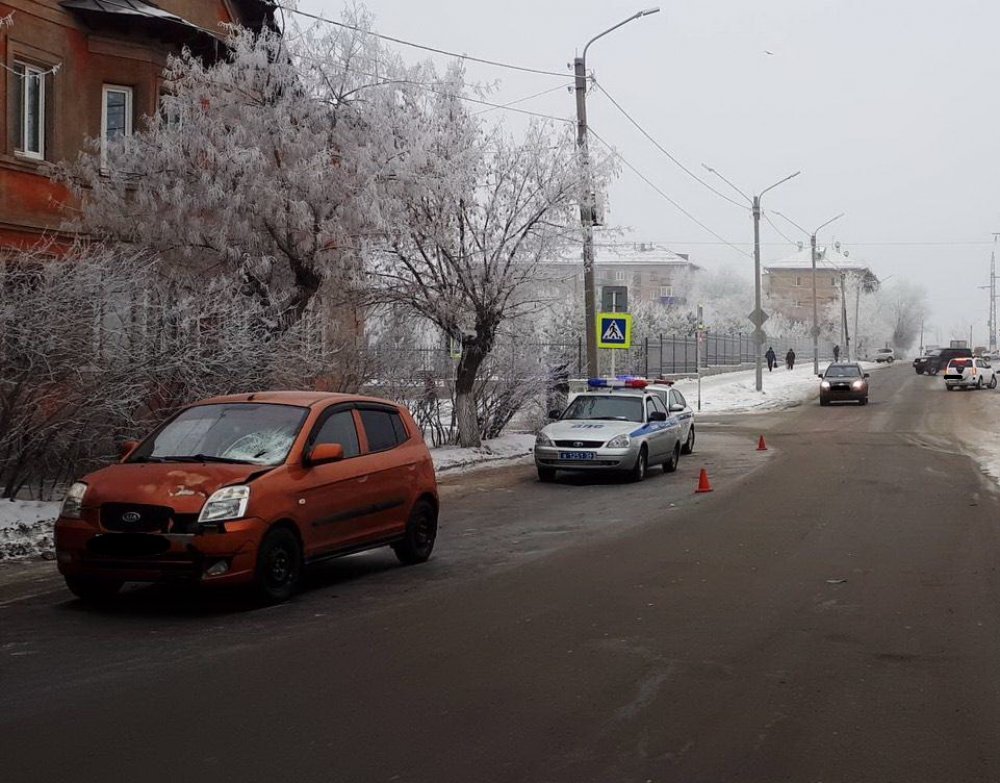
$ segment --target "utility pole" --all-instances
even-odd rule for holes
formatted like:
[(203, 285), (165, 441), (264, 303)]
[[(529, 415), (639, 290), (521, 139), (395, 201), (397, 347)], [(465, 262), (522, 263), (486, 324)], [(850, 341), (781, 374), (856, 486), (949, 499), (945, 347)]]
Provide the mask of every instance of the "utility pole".
[(844, 343), (846, 356), (848, 361), (852, 360), (851, 352), (850, 337), (848, 331), (846, 301), (846, 273), (841, 271), (840, 276), (841, 285), (842, 315), (842, 339)]
[(991, 253), (990, 296), (990, 306), (989, 349), (996, 352), (997, 346), (997, 298), (996, 281), (997, 277), (996, 272), (996, 245), (999, 238), (1000, 240), (1000, 233), (994, 233), (994, 249)]
[(580, 204), (580, 215), (583, 237), (584, 294), (587, 367), (588, 377), (595, 379), (599, 374), (597, 346), (594, 266), (593, 226), (594, 210), (590, 170), (586, 102), (587, 81), (585, 60), (582, 56), (574, 59), (577, 123), (577, 145), (581, 160), (583, 192)]
[(597, 340), (597, 324), (595, 294), (593, 229), (595, 213), (594, 192), (591, 179), (586, 104), (587, 79), (586, 68), (586, 57), (589, 46), (605, 35), (632, 21), (659, 12), (659, 7), (653, 7), (636, 13), (589, 40), (583, 49), (582, 56), (574, 58), (575, 91), (577, 118), (577, 146), (581, 161), (583, 191), (580, 203), (580, 215), (583, 234), (583, 247), (585, 324), (588, 377), (594, 378), (599, 375)]
[(754, 195), (752, 199), (715, 169), (702, 163), (705, 169), (718, 177), (744, 198), (751, 205), (754, 224), (754, 256), (755, 308), (748, 318), (756, 327), (752, 337), (756, 343), (755, 372), (755, 387), (757, 392), (763, 392), (763, 346), (766, 340), (766, 335), (762, 328), (763, 323), (767, 320), (768, 316), (761, 308), (761, 285), (760, 240), (759, 224), (761, 215), (761, 198), (767, 193), (785, 182), (798, 176), (802, 171), (796, 171), (764, 189), (758, 195)]

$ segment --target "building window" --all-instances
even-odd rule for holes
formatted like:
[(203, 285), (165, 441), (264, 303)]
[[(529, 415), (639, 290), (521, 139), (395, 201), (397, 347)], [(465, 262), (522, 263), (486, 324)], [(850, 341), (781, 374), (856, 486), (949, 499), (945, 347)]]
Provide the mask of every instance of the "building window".
[(108, 143), (117, 139), (132, 135), (132, 117), (133, 95), (132, 88), (109, 85), (105, 85), (103, 89), (101, 139), (102, 166), (106, 161)]
[(14, 98), (17, 114), (15, 146), (16, 154), (26, 157), (40, 160), (44, 159), (45, 97), (45, 73), (37, 67), (20, 62), (14, 62)]
[(831, 285), (836, 286), (838, 282), (836, 277), (832, 277), (834, 278), (831, 278)]
[(797, 286), (801, 286), (802, 284), (802, 278), (798, 276), (796, 276), (795, 281), (795, 285)]
[(615, 280), (620, 282), (625, 280), (626, 276), (624, 271), (619, 270), (615, 272)]
[(672, 290), (672, 286), (660, 286), (660, 297), (672, 297), (673, 295)]

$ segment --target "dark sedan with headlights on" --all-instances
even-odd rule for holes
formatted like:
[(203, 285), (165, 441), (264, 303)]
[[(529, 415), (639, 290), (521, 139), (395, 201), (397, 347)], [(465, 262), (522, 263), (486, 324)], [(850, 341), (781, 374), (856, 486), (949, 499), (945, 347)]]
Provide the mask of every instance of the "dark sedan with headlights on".
[(828, 406), (831, 402), (850, 401), (857, 402), (861, 405), (867, 405), (869, 398), (869, 374), (864, 372), (860, 365), (856, 363), (833, 363), (828, 366), (825, 372), (818, 375), (821, 379), (820, 390), (820, 406)]

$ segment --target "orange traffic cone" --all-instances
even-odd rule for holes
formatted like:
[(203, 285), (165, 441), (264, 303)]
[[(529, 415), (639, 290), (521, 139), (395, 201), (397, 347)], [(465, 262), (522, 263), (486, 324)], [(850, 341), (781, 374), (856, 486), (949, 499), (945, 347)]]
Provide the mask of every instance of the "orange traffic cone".
[(706, 469), (702, 468), (700, 474), (698, 486), (696, 490), (696, 494), (701, 493), (705, 493), (713, 491), (713, 489), (710, 483)]
[(767, 451), (768, 449), (767, 445), (766, 445), (764, 436), (760, 435), (758, 444), (757, 451)]

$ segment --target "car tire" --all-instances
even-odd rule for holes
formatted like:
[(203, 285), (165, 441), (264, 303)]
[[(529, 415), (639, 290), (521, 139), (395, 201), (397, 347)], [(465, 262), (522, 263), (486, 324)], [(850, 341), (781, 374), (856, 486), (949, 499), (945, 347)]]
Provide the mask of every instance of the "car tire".
[(641, 446), (635, 465), (629, 473), (629, 479), (633, 482), (637, 483), (642, 481), (646, 476), (648, 465), (648, 454), (645, 446)]
[(556, 470), (553, 468), (537, 466), (537, 472), (539, 481), (543, 483), (550, 483), (555, 480)]
[(682, 450), (681, 444), (677, 443), (675, 446), (668, 460), (663, 463), (663, 469), (664, 473), (675, 473), (678, 467)]
[(65, 576), (66, 587), (78, 598), (89, 603), (106, 603), (111, 600), (117, 595), (124, 583), (120, 580), (94, 579), (96, 578)]
[(819, 402), (820, 406), (827, 406), (831, 403), (830, 402), (829, 400), (821, 396)]
[(998, 385), (998, 381), (996, 375), (994, 375), (991, 379), (989, 386), (990, 389), (996, 389)]
[(301, 580), (303, 568), (302, 548), (296, 535), (287, 527), (277, 527), (271, 529), (264, 537), (258, 550), (255, 572), (255, 589), (258, 597), (263, 603), (274, 604), (288, 600), (296, 591)]
[(923, 373), (921, 370), (917, 369), (915, 369), (915, 373), (918, 375), (923, 375)]
[(420, 500), (415, 505), (408, 520), (403, 540), (393, 545), (392, 548), (398, 560), (405, 565), (414, 565), (427, 561), (433, 551), (438, 525), (437, 512), (433, 504), (426, 500)]
[(863, 406), (868, 404), (869, 400), (867, 396), (864, 397), (859, 399), (859, 404)]
[(690, 429), (688, 437), (685, 442), (680, 452), (685, 455), (689, 455), (693, 453), (696, 437), (693, 423)]
[(977, 380), (975, 388), (976, 390), (980, 390), (983, 388), (982, 377), (980, 376)]

